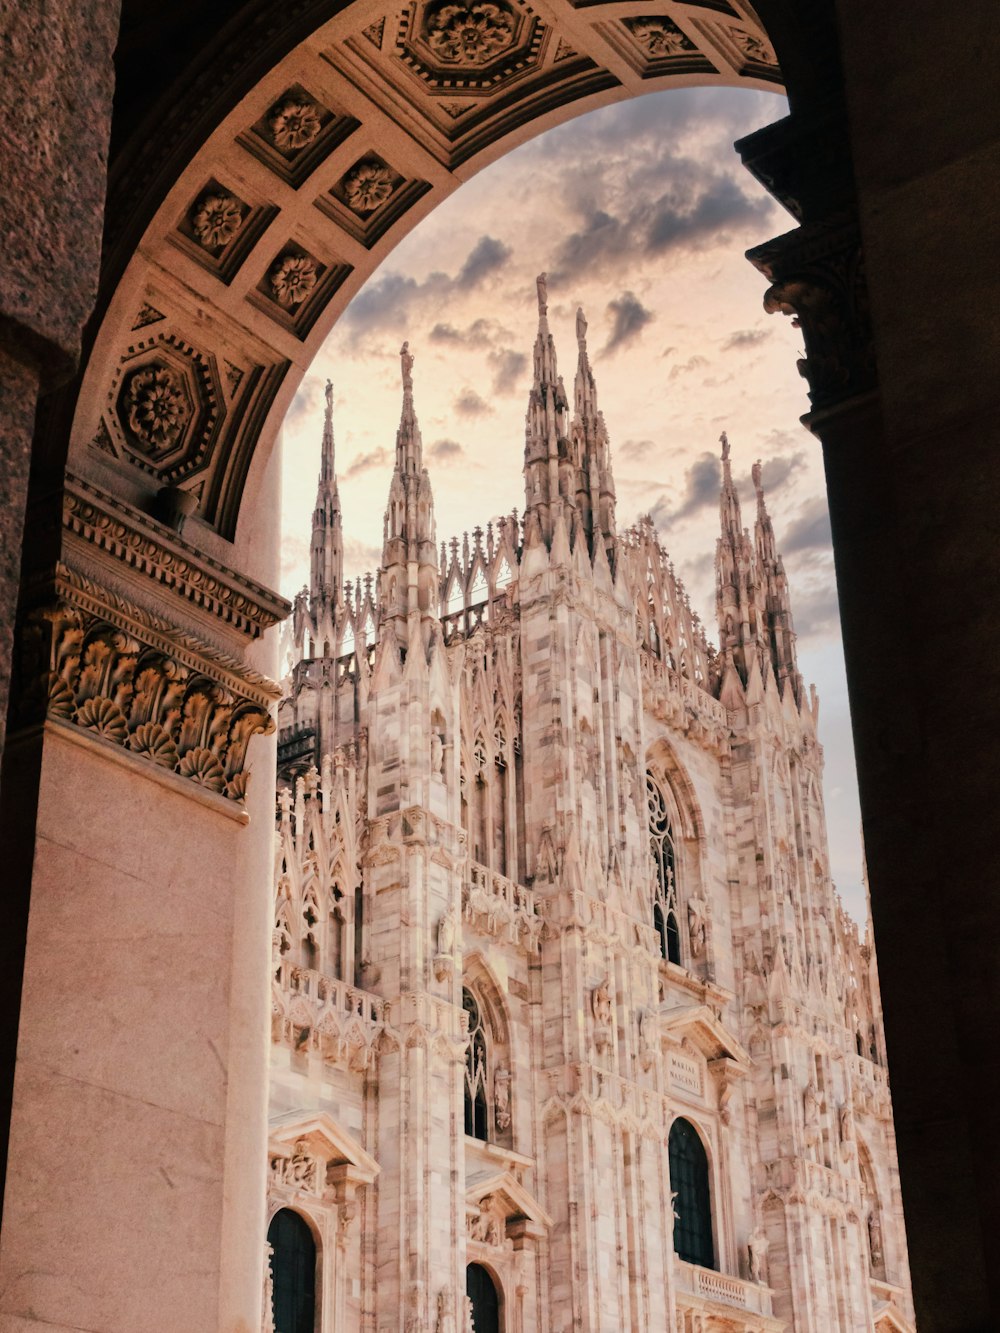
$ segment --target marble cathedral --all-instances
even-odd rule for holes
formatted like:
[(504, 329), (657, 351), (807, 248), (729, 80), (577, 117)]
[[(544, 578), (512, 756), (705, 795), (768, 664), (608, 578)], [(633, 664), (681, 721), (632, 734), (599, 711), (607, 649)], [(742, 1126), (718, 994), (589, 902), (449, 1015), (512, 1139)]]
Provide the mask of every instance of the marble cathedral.
[(719, 649), (712, 646), (650, 521), (618, 530), (609, 436), (599, 408), (581, 312), (572, 401), (558, 374), (542, 278), (524, 451), (525, 508), (438, 548), (430, 474), (424, 466), (408, 347), (402, 349), (402, 405), (378, 571), (346, 585), (329, 387), (312, 537), (310, 586), (294, 602), (294, 660), (281, 709), (272, 988), (268, 1242), (262, 1327), (280, 1333), (668, 1333), (852, 1333), (912, 1329), (912, 1311), (873, 945), (844, 912), (829, 876), (816, 697), (798, 673), (788, 584), (756, 467), (754, 535), (745, 530), (725, 437), (722, 441), (721, 529), (716, 550)]

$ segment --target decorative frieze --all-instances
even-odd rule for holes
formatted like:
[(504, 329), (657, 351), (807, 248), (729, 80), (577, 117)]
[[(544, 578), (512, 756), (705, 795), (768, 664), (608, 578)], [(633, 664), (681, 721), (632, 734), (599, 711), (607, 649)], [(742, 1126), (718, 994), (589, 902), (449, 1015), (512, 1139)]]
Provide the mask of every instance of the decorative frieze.
[(178, 631), (173, 625), (59, 563), (45, 597), (37, 596), (22, 633), (17, 720), (22, 727), (46, 718), (84, 730), (218, 794), (242, 802), (248, 783), (247, 750), (252, 737), (275, 729), (269, 710), (279, 691), (274, 684), (195, 635)]

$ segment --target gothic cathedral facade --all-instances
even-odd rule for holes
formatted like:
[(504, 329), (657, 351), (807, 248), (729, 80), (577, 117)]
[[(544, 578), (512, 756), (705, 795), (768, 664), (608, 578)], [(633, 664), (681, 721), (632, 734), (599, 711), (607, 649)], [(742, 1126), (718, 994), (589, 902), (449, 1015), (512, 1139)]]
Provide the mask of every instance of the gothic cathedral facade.
[(719, 649), (712, 647), (649, 520), (619, 532), (610, 449), (580, 316), (573, 402), (558, 374), (542, 279), (526, 426), (523, 509), (440, 549), (413, 398), (412, 357), (402, 348), (403, 400), (378, 573), (346, 586), (329, 387), (307, 588), (294, 602), (294, 661), (281, 707), (273, 952), (267, 1257), (261, 1326), (276, 1333), (793, 1333), (911, 1330), (912, 1313), (874, 950), (842, 908), (829, 876), (815, 690), (807, 694), (798, 671), (788, 585), (756, 468), (754, 537), (744, 528), (725, 437), (716, 566)]

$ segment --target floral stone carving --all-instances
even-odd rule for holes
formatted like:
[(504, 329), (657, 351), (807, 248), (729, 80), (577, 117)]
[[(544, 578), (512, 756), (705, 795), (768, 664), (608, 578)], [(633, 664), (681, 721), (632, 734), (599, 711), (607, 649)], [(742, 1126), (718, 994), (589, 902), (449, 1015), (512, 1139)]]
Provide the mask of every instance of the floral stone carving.
[(312, 143), (320, 133), (322, 123), (319, 108), (315, 103), (288, 99), (276, 105), (268, 116), (268, 127), (275, 146), (286, 152), (296, 152)]
[(226, 247), (243, 225), (243, 210), (238, 200), (231, 195), (212, 193), (203, 197), (191, 212), (191, 226), (198, 241), (205, 249), (218, 250)]
[(345, 177), (342, 183), (346, 202), (353, 211), (360, 214), (373, 211), (390, 198), (395, 189), (394, 174), (388, 166), (375, 160), (368, 160), (360, 163)]
[(448, 64), (482, 66), (513, 46), (516, 25), (512, 11), (505, 5), (488, 0), (468, 4), (446, 3), (427, 11), (424, 35), (427, 44), (441, 61)]
[(777, 65), (775, 53), (765, 40), (758, 34), (738, 27), (731, 30), (731, 35), (736, 44), (749, 59), (767, 65)]
[(271, 271), (270, 283), (274, 298), (282, 307), (289, 309), (304, 302), (316, 287), (318, 276), (316, 262), (307, 255), (287, 254), (278, 259)]
[(180, 378), (164, 363), (154, 362), (132, 373), (127, 379), (123, 396), (123, 403), (128, 426), (134, 436), (155, 450), (174, 445), (191, 418), (193, 409)]
[(19, 711), (27, 723), (41, 715), (78, 727), (201, 786), (238, 802), (244, 798), (247, 784), (246, 757), (251, 737), (274, 730), (268, 707), (273, 687), (262, 688), (215, 662), (208, 647), (199, 650), (189, 635), (171, 651), (167, 629), (119, 597), (104, 608), (99, 587), (61, 566), (56, 602), (34, 610), (25, 631), (21, 667), (22, 690)]
[(695, 46), (676, 25), (666, 18), (651, 17), (631, 20), (626, 20), (626, 25), (639, 43), (650, 56), (659, 59), (675, 56), (695, 50)]

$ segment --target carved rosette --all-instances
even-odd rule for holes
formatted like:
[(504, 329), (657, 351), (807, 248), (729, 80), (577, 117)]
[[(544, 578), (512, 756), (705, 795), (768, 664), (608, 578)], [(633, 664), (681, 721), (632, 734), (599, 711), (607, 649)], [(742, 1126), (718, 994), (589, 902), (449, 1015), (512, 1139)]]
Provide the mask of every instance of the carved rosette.
[(182, 378), (163, 362), (154, 361), (129, 375), (124, 384), (122, 400), (124, 414), (133, 437), (152, 452), (172, 448), (193, 416), (193, 408)]
[(242, 226), (244, 218), (244, 208), (234, 196), (224, 193), (214, 192), (204, 195), (192, 211), (191, 226), (197, 240), (206, 249), (216, 251), (222, 249), (232, 241)]
[(322, 129), (322, 120), (319, 106), (315, 102), (302, 97), (286, 97), (272, 107), (267, 119), (268, 130), (275, 147), (287, 154), (293, 154), (308, 146), (316, 139)]
[(318, 277), (317, 264), (310, 256), (299, 254), (287, 254), (280, 257), (273, 266), (270, 276), (270, 284), (273, 297), (285, 309), (297, 306), (307, 299), (316, 287)]
[(474, 0), (467, 4), (450, 2), (428, 8), (425, 14), (424, 35), (427, 45), (444, 64), (483, 66), (512, 47), (515, 37), (515, 20), (508, 6), (495, 0)]
[(344, 179), (342, 183), (346, 203), (354, 212), (361, 214), (373, 211), (390, 198), (395, 188), (395, 175), (389, 167), (377, 160), (366, 160), (358, 164)]
[(18, 723), (24, 725), (47, 719), (83, 730), (156, 766), (236, 802), (244, 800), (248, 782), (247, 751), (252, 737), (275, 729), (268, 708), (276, 692), (274, 685), (212, 649), (60, 564), (54, 582), (53, 597), (30, 612), (21, 644)]

